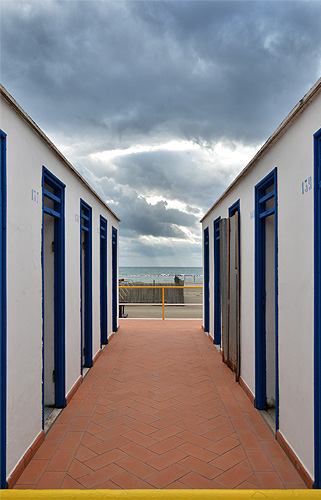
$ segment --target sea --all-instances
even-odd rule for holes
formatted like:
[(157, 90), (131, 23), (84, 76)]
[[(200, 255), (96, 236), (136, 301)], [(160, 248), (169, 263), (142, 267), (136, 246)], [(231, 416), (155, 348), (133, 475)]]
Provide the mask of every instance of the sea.
[(186, 283), (201, 283), (203, 278), (203, 271), (202, 267), (129, 267), (119, 266), (119, 278), (131, 282), (154, 283), (174, 283), (175, 274)]

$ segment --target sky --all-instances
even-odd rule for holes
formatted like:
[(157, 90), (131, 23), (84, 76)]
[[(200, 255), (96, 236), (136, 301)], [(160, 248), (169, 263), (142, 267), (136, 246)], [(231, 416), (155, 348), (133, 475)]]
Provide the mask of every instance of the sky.
[(157, 1), (61, 0), (0, 0), (1, 29), (0, 78), (2, 84), (97, 192), (122, 221), (120, 225), (120, 266), (202, 266), (202, 239), (200, 219), (273, 132), (290, 111), (321, 75), (321, 0), (250, 1), (182, 0)]

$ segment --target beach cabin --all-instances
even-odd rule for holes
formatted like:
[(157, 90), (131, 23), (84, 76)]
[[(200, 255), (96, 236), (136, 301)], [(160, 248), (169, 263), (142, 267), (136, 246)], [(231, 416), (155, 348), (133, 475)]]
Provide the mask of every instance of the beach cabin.
[(1, 422), (0, 427), (0, 472), (1, 488), (13, 485), (44, 439), (46, 426), (62, 407), (66, 406), (113, 333), (117, 331), (118, 321), (118, 245), (119, 219), (1, 85), (0, 146), (0, 216), (1, 220), (0, 257), (1, 270), (0, 289), (1, 306), (0, 383)]
[(321, 219), (321, 78), (294, 108), (254, 157), (210, 209), (202, 219), (204, 280), (204, 330), (221, 351), (222, 359), (231, 369), (253, 403), (269, 421), (279, 442), (309, 486), (321, 487)]

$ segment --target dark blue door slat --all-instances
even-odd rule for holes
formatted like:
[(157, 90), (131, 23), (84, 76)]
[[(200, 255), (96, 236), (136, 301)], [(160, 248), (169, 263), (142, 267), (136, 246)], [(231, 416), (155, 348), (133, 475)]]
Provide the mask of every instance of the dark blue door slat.
[(46, 189), (44, 187), (43, 191), (43, 195), (48, 198), (58, 203), (61, 203), (61, 198), (58, 196), (57, 196)]
[(269, 200), (275, 196), (275, 189), (273, 189), (273, 190), (259, 198), (259, 200), (258, 200), (260, 204), (264, 203)]
[(275, 207), (274, 207), (270, 208), (270, 209), (263, 212), (259, 213), (259, 218), (265, 218), (275, 213)]
[(61, 217), (60, 213), (52, 209), (45, 206), (43, 208), (44, 213), (45, 213), (54, 217), (59, 218)]

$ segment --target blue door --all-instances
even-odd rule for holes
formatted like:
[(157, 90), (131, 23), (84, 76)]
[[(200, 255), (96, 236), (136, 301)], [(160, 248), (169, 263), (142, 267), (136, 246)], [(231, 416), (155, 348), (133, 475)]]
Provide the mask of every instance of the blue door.
[(107, 324), (107, 220), (102, 216), (100, 216), (100, 317), (101, 339), (101, 345), (108, 343)]
[(93, 363), (92, 358), (92, 209), (84, 200), (80, 200), (80, 216), (81, 220), (80, 229), (80, 271), (81, 293), (81, 369), (84, 367), (91, 367)]
[(314, 250), (314, 286), (315, 290), (314, 305), (314, 396), (314, 400), (315, 444), (315, 477), (314, 488), (321, 488), (321, 128), (314, 136), (314, 229), (314, 237), (315, 241)]
[(271, 173), (264, 178), (255, 188), (255, 406), (259, 409), (270, 409), (272, 415), (275, 407), (275, 430), (278, 430), (278, 409), (279, 405), (278, 372), (278, 312), (277, 231), (277, 172), (275, 168)]
[(7, 487), (6, 478), (6, 434), (7, 382), (6, 378), (7, 368), (7, 357), (6, 353), (7, 349), (6, 314), (6, 135), (0, 129), (0, 218), (1, 222), (0, 233), (0, 264), (1, 268), (0, 281), (0, 488), (3, 489)]
[(214, 222), (214, 344), (221, 345), (221, 285), (220, 256), (220, 225), (219, 223), (221, 218), (219, 216)]
[(113, 332), (116, 332), (118, 328), (118, 316), (117, 312), (118, 302), (118, 281), (117, 277), (118, 263), (118, 255), (117, 244), (118, 246), (117, 237), (117, 229), (112, 226), (112, 324)]
[(209, 333), (209, 231), (208, 226), (204, 231), (204, 331)]
[[(43, 421), (45, 417), (45, 407), (64, 407), (66, 403), (65, 398), (65, 231), (64, 208), (64, 195), (65, 185), (43, 166), (43, 177), (42, 181), (43, 191), (42, 264), (43, 298)], [(51, 412), (46, 410), (46, 414)]]

